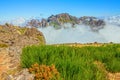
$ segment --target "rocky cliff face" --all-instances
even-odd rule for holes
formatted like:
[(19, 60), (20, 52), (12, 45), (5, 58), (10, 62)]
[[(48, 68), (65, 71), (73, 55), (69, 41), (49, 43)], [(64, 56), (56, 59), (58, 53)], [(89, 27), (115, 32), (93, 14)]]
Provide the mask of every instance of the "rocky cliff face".
[(37, 19), (33, 19), (28, 22), (27, 25), (33, 27), (44, 27), (51, 26), (56, 27), (61, 26), (66, 23), (77, 24), (79, 24), (79, 22), (78, 18), (70, 15), (66, 13), (61, 13), (63, 14), (52, 15), (46, 19), (42, 19), (41, 21)]
[(9, 46), (19, 46), (23, 47), (23, 46), (35, 44), (42, 43), (43, 43), (44, 45), (45, 41), (43, 34), (36, 29), (34, 28), (25, 28), (27, 27), (22, 28), (8, 24), (4, 25), (1, 25), (0, 28), (0, 44), (5, 44)]
[(33, 80), (34, 77), (30, 74), (29, 74), (27, 70), (22, 70), (22, 72), (19, 68), (20, 64), (20, 55), (22, 51), (22, 48), (29, 45), (34, 45), (45, 44), (45, 40), (43, 34), (40, 32), (35, 28), (22, 28), (8, 24), (4, 24), (6, 25), (0, 25), (0, 80)]
[(89, 26), (94, 30), (102, 28), (105, 26), (105, 21), (97, 18), (96, 17), (92, 17), (86, 16), (78, 18), (74, 16), (72, 16), (67, 13), (61, 13), (63, 14), (52, 15), (46, 19), (38, 20), (39, 19), (34, 19), (28, 22), (27, 25), (31, 26), (32, 27), (43, 27), (52, 26), (59, 29), (60, 28), (65, 26), (63, 25), (67, 23), (71, 24), (72, 28), (73, 27), (77, 24), (88, 25)]
[(77, 17), (73, 16), (70, 15), (66, 13), (61, 13), (63, 14), (53, 15), (49, 17), (48, 17), (47, 21), (48, 21), (50, 25), (55, 27), (56, 26), (61, 26), (66, 23), (70, 23), (74, 25), (75, 24), (79, 24), (79, 21)]

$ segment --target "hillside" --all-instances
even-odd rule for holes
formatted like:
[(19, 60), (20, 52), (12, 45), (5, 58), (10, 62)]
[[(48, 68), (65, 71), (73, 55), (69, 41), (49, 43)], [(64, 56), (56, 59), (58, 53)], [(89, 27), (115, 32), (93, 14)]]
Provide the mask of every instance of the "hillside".
[[(8, 72), (9, 73), (13, 74), (13, 73), (18, 71), (18, 67), (20, 66), (20, 57), (22, 50), (22, 48), (29, 45), (29, 46), (32, 45), (41, 45), (45, 44), (45, 40), (43, 34), (36, 29), (34, 28), (24, 28), (26, 27), (22, 28), (17, 26), (9, 25), (11, 24), (6, 24), (4, 25), (0, 25), (0, 80), (2, 79), (3, 80), (12, 80), (8, 78), (10, 77), (7, 77)], [(18, 76), (17, 78), (19, 78)]]
[(45, 40), (42, 33), (37, 30), (38, 29), (33, 28), (29, 28), (23, 27), (23, 28), (15, 26), (8, 24), (4, 24), (6, 25), (0, 25), (0, 44), (4, 44), (10, 46), (19, 46), (24, 47), (25, 45), (36, 44), (41, 43), (45, 43)]

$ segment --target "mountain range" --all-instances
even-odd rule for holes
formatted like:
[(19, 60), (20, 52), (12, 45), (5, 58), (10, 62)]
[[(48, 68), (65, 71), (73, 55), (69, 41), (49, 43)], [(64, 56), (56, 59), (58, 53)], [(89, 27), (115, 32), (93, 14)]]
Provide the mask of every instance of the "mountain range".
[(60, 29), (62, 27), (67, 27), (63, 24), (70, 23), (71, 25), (71, 27), (75, 27), (76, 24), (85, 25), (90, 26), (93, 30), (97, 28), (94, 27), (97, 27), (99, 29), (103, 27), (104, 27), (105, 23), (104, 19), (96, 18), (98, 17), (88, 16), (84, 16), (79, 18), (75, 16), (73, 16), (67, 13), (60, 13), (62, 14), (53, 15), (49, 16), (46, 20), (45, 18), (40, 19), (42, 18), (38, 19), (39, 18), (35, 19), (37, 18), (33, 19), (28, 19), (28, 20), (24, 18), (21, 17), (10, 21), (6, 21), (2, 22), (1, 20), (1, 23), (5, 24), (3, 23), (7, 23), (12, 24), (18, 26), (22, 26), (37, 27), (45, 27), (52, 26), (57, 29)]
[(100, 18), (92, 16), (83, 16), (78, 18), (78, 17), (70, 15), (71, 14), (66, 13), (62, 13), (60, 14), (52, 15), (45, 19), (46, 18), (36, 18), (26, 19), (21, 17), (13, 20), (7, 21), (0, 21), (0, 24), (4, 24), (7, 23), (18, 26), (23, 26), (21, 27), (25, 26), (30, 27), (42, 28), (40, 27), (44, 28), (50, 26), (54, 27), (56, 29), (67, 28), (69, 24), (71, 27), (75, 27), (77, 25), (81, 25), (90, 26), (90, 28), (94, 31), (96, 31), (100, 29), (105, 28), (103, 27), (107, 24), (120, 25), (120, 15), (105, 17)]

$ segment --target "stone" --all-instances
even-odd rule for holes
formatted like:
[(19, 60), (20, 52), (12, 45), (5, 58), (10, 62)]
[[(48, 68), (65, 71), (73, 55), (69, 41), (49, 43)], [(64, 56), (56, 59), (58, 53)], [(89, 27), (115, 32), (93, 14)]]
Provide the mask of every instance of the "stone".
[(34, 75), (29, 73), (28, 69), (25, 69), (21, 71), (13, 76), (14, 78), (14, 80), (34, 80)]

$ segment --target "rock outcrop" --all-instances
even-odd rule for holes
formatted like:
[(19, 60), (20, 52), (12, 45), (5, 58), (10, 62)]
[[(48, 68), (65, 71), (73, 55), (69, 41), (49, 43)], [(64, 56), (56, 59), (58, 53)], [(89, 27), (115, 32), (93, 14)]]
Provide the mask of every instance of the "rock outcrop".
[(35, 28), (25, 28), (25, 27), (23, 28), (15, 26), (8, 24), (4, 24), (6, 25), (0, 25), (0, 80), (32, 80), (33, 76), (30, 74), (29, 74), (27, 70), (22, 70), (21, 72), (21, 68), (19, 72), (20, 60), (20, 56), (22, 52), (22, 48), (29, 45), (34, 45), (45, 44), (45, 40), (43, 34), (40, 32)]
[(79, 21), (77, 17), (69, 15), (68, 13), (61, 13), (63, 14), (53, 15), (49, 17), (48, 17), (47, 21), (48, 21), (50, 25), (56, 27), (57, 26), (61, 26), (66, 23), (69, 23), (74, 25), (75, 24), (79, 24)]
[(84, 17), (79, 18), (79, 19), (82, 25), (83, 24), (91, 27), (92, 30), (98, 30), (104, 27), (105, 25), (105, 21), (102, 20), (95, 17), (84, 16)]
[(92, 30), (98, 30), (104, 27), (105, 25), (105, 21), (101, 19), (95, 18), (97, 17), (92, 17), (86, 16), (78, 18), (74, 16), (72, 16), (67, 13), (60, 13), (62, 14), (52, 15), (46, 19), (39, 20), (37, 19), (33, 19), (27, 23), (28, 26), (35, 27), (43, 27), (52, 26), (57, 29), (61, 28), (62, 27), (67, 27), (63, 24), (69, 24), (67, 23), (71, 24), (71, 27), (75, 27), (76, 23), (77, 24), (87, 25), (90, 26)]
[(0, 28), (0, 44), (5, 44), (9, 46), (21, 46), (22, 47), (28, 45), (36, 44), (43, 43), (44, 45), (45, 41), (43, 34), (40, 32), (35, 28), (28, 28), (24, 27), (22, 28), (15, 26), (7, 24), (5, 25), (1, 25)]

